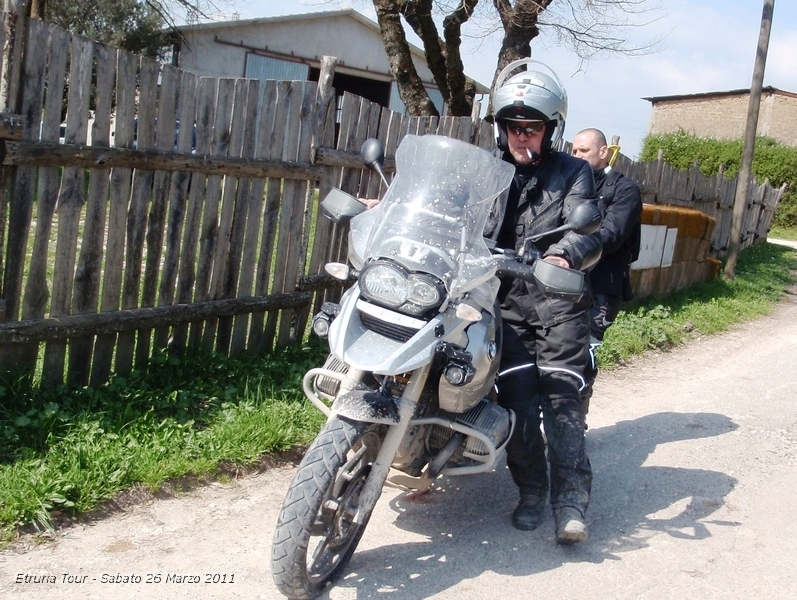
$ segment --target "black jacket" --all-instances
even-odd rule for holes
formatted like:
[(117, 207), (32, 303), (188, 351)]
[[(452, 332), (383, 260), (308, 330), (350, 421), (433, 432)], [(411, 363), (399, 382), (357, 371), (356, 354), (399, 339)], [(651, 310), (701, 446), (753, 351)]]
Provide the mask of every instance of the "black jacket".
[[(539, 166), (518, 168), (510, 189), (495, 201), (485, 228), (485, 236), (497, 242), (500, 247), (522, 250), (526, 237), (553, 229), (563, 224), (571, 209), (580, 203), (596, 201), (592, 171), (588, 163), (561, 152), (547, 153)], [(591, 300), (587, 297), (579, 304), (548, 298), (532, 284), (516, 280), (502, 284), (501, 301), (509, 295), (513, 298), (518, 312), (528, 314), (534, 309), (546, 327), (567, 320), (582, 312)], [(600, 238), (594, 235), (586, 236), (569, 232), (547, 236), (534, 243), (534, 247), (545, 256), (552, 255), (564, 256), (570, 263), (572, 268), (580, 270), (589, 266), (600, 253)]]
[(593, 293), (617, 296), (629, 301), (633, 297), (629, 278), (630, 264), (638, 257), (640, 240), (642, 206), (641, 193), (638, 185), (617, 171), (609, 170), (608, 173), (601, 171), (594, 172), (597, 194), (605, 216), (599, 229), (593, 236), (599, 239), (603, 247), (603, 253), (600, 261), (589, 274), (591, 286)]

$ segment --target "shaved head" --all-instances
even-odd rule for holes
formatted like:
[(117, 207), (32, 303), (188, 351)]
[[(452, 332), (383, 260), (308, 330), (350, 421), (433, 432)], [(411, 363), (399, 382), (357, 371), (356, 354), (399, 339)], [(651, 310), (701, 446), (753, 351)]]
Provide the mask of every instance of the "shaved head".
[(609, 153), (605, 136), (600, 130), (593, 128), (588, 128), (579, 132), (574, 138), (572, 151), (573, 155), (587, 161), (594, 170), (604, 169), (608, 164)]

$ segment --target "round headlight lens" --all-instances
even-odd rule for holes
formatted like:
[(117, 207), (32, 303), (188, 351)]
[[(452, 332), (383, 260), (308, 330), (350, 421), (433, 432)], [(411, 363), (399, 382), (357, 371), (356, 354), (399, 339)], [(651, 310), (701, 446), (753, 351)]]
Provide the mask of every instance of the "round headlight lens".
[(439, 305), (441, 300), (440, 292), (437, 285), (427, 279), (416, 276), (410, 276), (409, 285), (409, 293), (408, 300), (424, 308), (426, 308)]
[(395, 267), (383, 264), (377, 264), (365, 269), (361, 275), (359, 281), (363, 295), (372, 300), (393, 307), (398, 307), (406, 302), (410, 293), (410, 287), (408, 279), (402, 271)]

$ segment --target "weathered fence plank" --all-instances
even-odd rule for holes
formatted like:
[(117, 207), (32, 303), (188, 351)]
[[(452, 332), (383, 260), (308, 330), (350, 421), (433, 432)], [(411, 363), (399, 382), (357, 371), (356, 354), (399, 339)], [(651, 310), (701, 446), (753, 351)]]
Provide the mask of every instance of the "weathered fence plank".
[[(285, 292), (293, 291), (296, 287), (299, 278), (304, 272), (307, 249), (306, 245), (310, 222), (308, 204), (311, 200), (309, 182), (288, 181), (285, 185), (284, 196), (291, 207), (290, 216), (286, 223), (288, 230), (288, 243), (284, 271), (283, 288)], [(281, 314), (278, 346), (283, 346), (302, 338), (304, 331), (298, 331), (297, 314), (290, 310), (282, 310)], [(299, 100), (298, 123), (306, 123), (311, 121), (316, 91), (315, 83), (304, 83), (302, 94)], [(307, 127), (297, 127), (296, 147), (290, 149), (289, 157), (296, 160), (301, 160), (310, 156), (313, 131)]]
[[(206, 177), (199, 173), (194, 173), (191, 179), (182, 248), (180, 255), (180, 266), (176, 299), (178, 303), (187, 303), (193, 301), (196, 272), (196, 255), (201, 221), (202, 207), (206, 189)], [(210, 154), (215, 114), (215, 99), (218, 82), (212, 78), (200, 78), (197, 91), (196, 126), (196, 152), (203, 155)], [(181, 350), (186, 344), (188, 328), (183, 325), (174, 328), (172, 345), (175, 350)]]
[[(36, 207), (36, 223), (29, 269), (22, 304), (22, 319), (43, 318), (50, 295), (47, 272), (52, 228), (58, 196), (59, 180), (59, 171), (56, 167), (39, 168)], [(47, 62), (48, 66), (45, 87), (48, 91), (44, 100), (44, 113), (40, 129), (40, 140), (45, 141), (58, 141), (63, 95), (63, 84), (66, 78), (66, 70), (69, 47), (69, 34), (48, 25)]]
[[(132, 191), (127, 220), (125, 259), (121, 309), (130, 309), (138, 307), (140, 302), (141, 270), (146, 232), (147, 207), (152, 189), (154, 175), (152, 171), (138, 169), (134, 172)], [(137, 146), (145, 150), (153, 149), (155, 145), (155, 120), (157, 104), (157, 89), (159, 74), (159, 64), (142, 57), (139, 74), (138, 116), (134, 122), (134, 135)], [(134, 362), (135, 332), (124, 332), (119, 334), (116, 350), (116, 372), (124, 374), (132, 369)]]
[[(233, 239), (233, 224), (239, 197), (244, 193), (241, 187), (247, 185), (245, 179), (225, 177), (223, 185), (216, 244), (212, 258), (212, 271), (209, 286), (209, 298), (214, 299), (225, 297), (230, 266), (230, 259), (234, 244)], [(245, 143), (247, 119), (250, 125), (253, 118), (248, 111), (255, 107), (249, 106), (249, 85), (246, 79), (238, 79), (234, 83), (232, 120), (230, 126), (228, 156), (241, 157)], [(223, 334), (218, 329), (218, 323), (214, 318), (205, 323), (202, 346), (210, 351), (215, 349), (226, 354), (229, 349), (229, 328), (225, 327)]]
[[(53, 288), (49, 314), (54, 317), (69, 314), (71, 310), (77, 248), (81, 215), (85, 201), (84, 189), (85, 183), (84, 169), (64, 168), (58, 202), (58, 231), (53, 278)], [(93, 43), (85, 38), (73, 34), (71, 41), (70, 68), (68, 84), (68, 107), (65, 137), (71, 143), (85, 143), (88, 132), (88, 119), (93, 63)], [(45, 384), (56, 385), (63, 383), (66, 343), (58, 341), (46, 345), (44, 353), (43, 380)]]
[[(126, 167), (116, 167), (111, 171), (110, 198), (102, 289), (100, 308), (101, 312), (119, 310), (121, 306), (122, 282), (127, 213), (129, 203), (133, 170)], [(138, 74), (138, 60), (132, 55), (119, 51), (117, 65), (115, 98), (116, 108), (114, 131), (114, 142), (117, 147), (131, 148), (133, 144), (136, 97), (136, 88), (135, 84)], [(104, 334), (97, 337), (90, 380), (93, 385), (105, 382), (109, 378), (117, 338), (116, 334)]]
[[(166, 228), (166, 245), (158, 297), (158, 306), (165, 306), (173, 303), (180, 260), (181, 236), (185, 217), (186, 203), (191, 176), (188, 171), (172, 172), (169, 193), (169, 204)], [(178, 153), (188, 154), (194, 144), (194, 121), (196, 108), (197, 78), (195, 74), (179, 70), (178, 115), (180, 126), (177, 142)], [(170, 333), (170, 327), (160, 327), (155, 330), (154, 346), (161, 349), (167, 347)]]
[[(164, 171), (156, 171), (153, 176), (153, 185), (146, 231), (146, 254), (141, 301), (141, 307), (150, 307), (156, 305), (158, 283), (162, 264), (165, 221), (168, 201), (168, 192), (171, 181), (171, 173)], [(161, 71), (158, 98), (157, 123), (155, 143), (158, 150), (172, 152), (175, 143), (178, 73), (177, 69), (169, 65), (164, 65)], [(151, 354), (151, 345), (152, 331), (142, 329), (137, 336), (135, 355), (135, 365), (143, 367), (148, 362)]]
[[(282, 180), (268, 179), (266, 210), (264, 221), (263, 250), (266, 254), (263, 258), (262, 265), (258, 275), (258, 289), (264, 293), (278, 293), (282, 288), (281, 270), (278, 272), (274, 259), (279, 250), (279, 245), (274, 246), (281, 217), (281, 198), (284, 183)], [(282, 158), (285, 154), (285, 147), (291, 134), (289, 126), (294, 102), (294, 82), (278, 82), (278, 89), (276, 118), (272, 135), (272, 145)], [(267, 313), (262, 336), (259, 346), (264, 349), (273, 347), (278, 313)]]
[[(255, 295), (268, 295), (271, 282), (271, 271), (275, 249), (274, 242), (276, 236), (282, 180), (270, 177), (266, 183), (266, 195), (262, 221), (262, 231), (255, 285)], [(268, 135), (268, 143), (263, 158), (282, 157), (287, 124), (290, 84), (286, 82), (268, 82), (264, 95), (264, 104), (267, 98), (271, 101), (269, 109), (265, 111), (261, 126), (265, 128), (261, 135)], [(260, 312), (252, 315), (249, 346), (251, 353), (256, 353), (273, 346), (273, 329), (270, 333), (266, 328), (267, 314)]]
[[(28, 238), (30, 230), (35, 188), (36, 168), (23, 166), (16, 171), (14, 185), (8, 188), (13, 190), (8, 203), (8, 230), (2, 289), (6, 320), (18, 320), (22, 300), (21, 296)], [(41, 111), (44, 94), (44, 78), (46, 62), (40, 58), (48, 55), (46, 51), (40, 54), (26, 53), (22, 68), (22, 97), (21, 110), (23, 117), (23, 140), (37, 140), (40, 134)], [(13, 370), (22, 374), (32, 374), (38, 352), (38, 346), (0, 348), (0, 368)], [(37, 47), (47, 49), (50, 28), (39, 20), (33, 20), (28, 27), (28, 40)], [(22, 54), (16, 54), (11, 63), (18, 61)], [(15, 94), (16, 90), (8, 90), (8, 94)]]
[[(203, 301), (210, 298), (210, 286), (219, 226), (218, 218), (221, 199), (223, 178), (217, 175), (210, 175), (207, 180), (199, 239), (199, 252), (194, 290), (195, 301)], [(235, 80), (228, 78), (218, 80), (211, 152), (215, 155), (227, 156), (229, 149), (233, 111)], [(197, 347), (201, 344), (205, 323), (192, 323), (189, 339), (189, 346)]]
[[(238, 181), (230, 231), (227, 255), (223, 257), (224, 277), (220, 279), (218, 286), (220, 298), (230, 298), (243, 293), (238, 290), (240, 280), (246, 276), (242, 273), (242, 269), (248, 274), (252, 273), (249, 265), (242, 265), (242, 260), (247, 230), (247, 223), (250, 218), (257, 223), (261, 222), (259, 215), (249, 215), (250, 208), (257, 209), (258, 203), (252, 206), (251, 196), (252, 192), (252, 179), (242, 176)], [(246, 111), (243, 115), (244, 130), (241, 156), (254, 159), (255, 151), (255, 134), (257, 130), (257, 106), (260, 95), (260, 82), (253, 80), (241, 80), (244, 90)], [(234, 356), (244, 352), (243, 342), (245, 338), (239, 338), (240, 346), (231, 349), (233, 320), (230, 316), (218, 320), (218, 331), (216, 345), (217, 350)], [(248, 315), (240, 315), (234, 320), (245, 322)], [(251, 287), (247, 281), (246, 288)]]
[[(100, 168), (91, 171), (89, 185), (82, 245), (76, 271), (72, 314), (96, 313), (101, 279), (101, 266), (109, 190), (110, 168)], [(113, 87), (116, 69), (117, 53), (115, 49), (99, 44), (94, 47), (96, 66), (95, 115), (111, 115)], [(88, 385), (94, 340), (93, 335), (70, 340), (68, 375), (70, 385)], [(110, 143), (110, 119), (95, 118), (92, 128), (92, 144), (107, 147)]]
[(232, 316), (247, 312), (301, 307), (309, 303), (312, 295), (307, 291), (261, 297), (241, 297), (186, 304), (178, 304), (161, 307), (152, 307), (84, 314), (6, 323), (0, 323), (0, 344), (27, 344), (32, 342), (64, 340), (93, 333), (107, 335), (184, 323), (199, 321), (212, 317)]
[[(288, 264), (294, 260), (297, 242), (295, 237), (298, 233), (295, 223), (297, 218), (295, 213), (303, 211), (304, 207), (299, 188), (295, 181), (283, 181), (276, 247), (281, 260), (275, 263), (273, 272), (272, 293), (283, 293), (293, 288), (288, 279), (296, 274), (288, 272)], [(298, 155), (304, 84), (300, 82), (291, 82), (290, 100), (283, 158), (287, 160), (296, 160)], [(277, 345), (286, 344), (285, 322), (288, 316), (283, 313), (270, 313), (267, 323), (268, 337), (277, 336)], [(277, 328), (278, 319), (280, 323), (279, 331)]]

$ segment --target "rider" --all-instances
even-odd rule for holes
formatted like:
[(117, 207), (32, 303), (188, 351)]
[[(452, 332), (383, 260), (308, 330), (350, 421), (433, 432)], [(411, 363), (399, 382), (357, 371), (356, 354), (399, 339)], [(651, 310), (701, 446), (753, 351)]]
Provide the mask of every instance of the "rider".
[[(532, 530), (540, 526), (549, 490), (545, 440), (540, 429), (541, 412), (547, 442), (550, 467), (550, 495), (555, 521), (556, 538), (560, 544), (584, 541), (589, 535), (584, 521), (590, 495), (592, 472), (585, 448), (585, 420), (580, 395), (588, 362), (590, 294), (578, 303), (546, 297), (538, 288), (519, 279), (503, 279), (499, 296), (503, 321), (502, 361), (497, 383), (499, 404), (516, 412), (516, 427), (507, 447), (507, 463), (521, 498), (512, 515), (512, 523), (517, 529)], [(567, 111), (567, 93), (556, 76), (529, 69), (507, 78), (503, 77), (524, 64), (530, 69), (538, 62), (526, 58), (511, 64), (499, 75), (492, 97), (493, 121), (499, 155), (517, 169), (508, 193), (497, 199), (484, 233), (502, 248), (523, 252), (527, 237), (561, 226), (571, 209), (579, 203), (595, 201), (595, 189), (590, 164), (554, 149), (562, 139)], [(573, 269), (584, 270), (600, 258), (600, 239), (569, 232), (544, 237), (530, 246), (549, 262)]]

